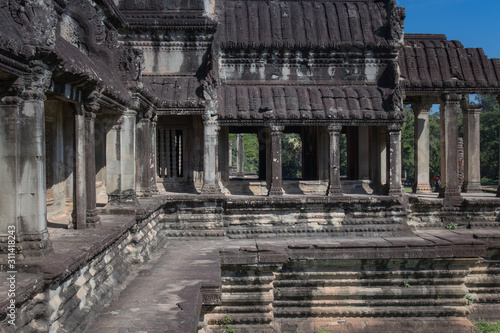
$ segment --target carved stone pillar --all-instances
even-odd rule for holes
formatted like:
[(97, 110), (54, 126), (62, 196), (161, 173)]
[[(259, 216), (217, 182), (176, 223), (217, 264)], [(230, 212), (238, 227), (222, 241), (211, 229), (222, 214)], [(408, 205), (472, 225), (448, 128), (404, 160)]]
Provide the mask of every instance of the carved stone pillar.
[(100, 218), (98, 215), (96, 204), (96, 174), (95, 151), (95, 112), (99, 110), (99, 104), (95, 105), (87, 105), (87, 110), (94, 112), (85, 112), (85, 154), (86, 158), (85, 162), (86, 168), (86, 219), (87, 227), (95, 227), (100, 224)]
[(45, 117), (44, 102), (46, 98), (44, 92), (50, 80), (50, 73), (37, 66), (35, 72), (40, 74), (19, 78), (14, 89), (20, 92), (19, 96), (9, 96), (1, 98), (0, 107), (0, 151), (0, 253), (7, 253), (9, 235), (13, 235), (15, 239), (15, 251), (18, 258), (44, 255), (52, 251), (52, 247), (47, 229), (47, 208), (46, 185), (45, 156), (46, 152), (45, 143)]
[(442, 96), (441, 113), (440, 117), (441, 121), (441, 181), (442, 187), (439, 196), (445, 198), (445, 205), (454, 205), (461, 202), (458, 163), (458, 108), (462, 95), (450, 94)]
[(151, 120), (150, 122), (151, 112), (141, 112), (139, 115), (139, 120), (136, 126), (136, 169), (137, 173), (136, 182), (136, 192), (138, 197), (151, 197), (151, 178), (150, 174), (151, 164)]
[(387, 170), (386, 175), (388, 194), (391, 196), (400, 196), (403, 194), (403, 190), (401, 182), (401, 124), (394, 123), (387, 126), (387, 146), (388, 151), (387, 158), (387, 165), (386, 163)]
[(155, 114), (153, 114), (151, 120), (151, 153), (150, 178), (150, 190), (151, 194), (158, 194), (159, 192), (157, 186), (157, 129), (157, 122), (158, 116)]
[(203, 164), (203, 185), (201, 190), (201, 194), (211, 194), (222, 193), (218, 183), (218, 137), (219, 127), (216, 116), (209, 114), (205, 114), (203, 118), (204, 120), (204, 141)]
[(245, 177), (244, 176), (244, 151), (243, 138), (243, 134), (240, 133), (236, 135), (236, 147), (237, 145), (236, 154), (236, 177), (241, 178)]
[(75, 161), (74, 172), (74, 183), (72, 219), (70, 227), (77, 229), (83, 229), (87, 227), (87, 183), (86, 170), (88, 162), (86, 158), (86, 127), (85, 129), (86, 122), (83, 108), (78, 105), (75, 117), (74, 127), (75, 131), (74, 136)]
[(273, 125), (269, 127), (270, 135), (270, 186), (268, 194), (270, 196), (279, 196), (283, 195), (282, 182), (282, 132), (285, 128), (282, 126), (277, 126)]
[(108, 132), (106, 139), (106, 166), (107, 176), (106, 185), (108, 196), (108, 204), (121, 204), (123, 203), (136, 204), (136, 190), (135, 173), (136, 169), (135, 156), (135, 147), (136, 111), (125, 111)]
[(342, 193), (340, 177), (340, 133), (342, 129), (342, 125), (334, 124), (328, 125), (330, 147), (329, 150), (329, 181), (328, 196), (340, 196), (344, 193)]
[(413, 188), (413, 193), (428, 193), (433, 192), (430, 185), (429, 164), (429, 115), (432, 104), (417, 103), (419, 104), (412, 104), (415, 117), (414, 134), (414, 152), (415, 180)]
[(480, 113), (483, 106), (467, 103), (463, 103), (462, 107), (464, 118), (463, 117), (464, 139), (464, 157), (465, 161), (464, 166), (464, 182), (462, 186), (462, 191), (469, 193), (478, 193), (482, 192), (480, 172)]

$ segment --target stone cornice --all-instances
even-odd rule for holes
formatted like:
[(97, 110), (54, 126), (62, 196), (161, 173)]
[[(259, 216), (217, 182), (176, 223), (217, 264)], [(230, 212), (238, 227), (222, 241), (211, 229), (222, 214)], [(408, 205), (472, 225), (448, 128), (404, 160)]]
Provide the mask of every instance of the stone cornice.
[(172, 12), (158, 11), (149, 11), (145, 10), (141, 11), (135, 10), (127, 10), (122, 12), (128, 28), (152, 29), (185, 30), (192, 31), (201, 30), (206, 31), (215, 32), (217, 26), (216, 22), (203, 16), (203, 11), (197, 10), (188, 11), (184, 10)]

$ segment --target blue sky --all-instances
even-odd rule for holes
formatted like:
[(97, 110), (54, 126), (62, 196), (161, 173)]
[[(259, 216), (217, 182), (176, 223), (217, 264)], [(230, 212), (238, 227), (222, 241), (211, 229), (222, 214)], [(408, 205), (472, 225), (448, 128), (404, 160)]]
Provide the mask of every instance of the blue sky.
[(406, 8), (405, 33), (438, 33), (445, 34), (449, 40), (460, 40), (465, 47), (480, 47), (484, 49), (486, 55), (490, 58), (500, 58), (500, 0), (397, 0), (398, 6)]

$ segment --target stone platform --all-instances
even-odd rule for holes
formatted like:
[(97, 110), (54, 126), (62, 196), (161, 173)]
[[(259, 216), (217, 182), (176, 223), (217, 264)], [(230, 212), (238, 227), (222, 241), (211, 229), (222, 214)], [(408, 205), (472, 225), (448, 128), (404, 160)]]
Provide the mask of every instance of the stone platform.
[[(227, 314), (238, 332), (312, 332), (320, 328), (329, 331), (377, 331), (381, 326), (387, 331), (415, 330), (438, 331), (444, 327), (456, 331), (471, 330), (470, 319), (483, 318), (497, 320), (500, 301), (500, 232), (497, 225), (498, 198), (490, 197), (465, 198), (463, 206), (449, 208), (442, 206), (441, 200), (434, 197), (411, 196), (403, 203), (388, 197), (346, 196), (342, 202), (323, 197), (303, 197), (263, 198), (234, 196), (214, 198), (192, 195), (175, 196), (165, 195), (139, 201), (141, 206), (108, 206), (100, 208), (102, 225), (98, 229), (66, 230), (54, 223), (49, 224), (54, 253), (42, 258), (17, 260), (16, 327), (8, 326), (5, 314), (1, 317), (2, 331), (59, 332), (121, 332), (125, 330), (156, 332), (216, 332)], [(342, 220), (322, 224), (318, 211), (337, 212), (344, 209)], [(7, 294), (6, 269), (2, 265), (0, 293)], [(373, 225), (397, 226), (385, 234), (377, 233)], [(454, 221), (458, 230), (447, 230), (445, 226)], [(356, 220), (363, 233), (350, 228)], [(7, 300), (0, 305), (5, 309)]]

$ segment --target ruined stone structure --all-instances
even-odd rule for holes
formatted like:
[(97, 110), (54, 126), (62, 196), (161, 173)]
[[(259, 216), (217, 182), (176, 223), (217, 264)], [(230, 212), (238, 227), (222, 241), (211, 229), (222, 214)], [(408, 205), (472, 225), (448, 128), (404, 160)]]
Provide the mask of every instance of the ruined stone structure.
[[(18, 327), (36, 331), (81, 331), (111, 297), (113, 287), (125, 279), (131, 262), (142, 262), (169, 237), (207, 236), (234, 239), (309, 236), (332, 239), (331, 245), (298, 244), (280, 248), (221, 252), (220, 280), (202, 288), (193, 329), (215, 333), (227, 313), (231, 315), (238, 332), (292, 332), (318, 329), (338, 318), (342, 330), (377, 329), (385, 325), (433, 331), (445, 326), (452, 330), (470, 330), (470, 318), (499, 319), (500, 285), (499, 259), (500, 239), (499, 224), (500, 198), (480, 196), (479, 126), (481, 106), (469, 103), (468, 94), (500, 94), (500, 59), (489, 59), (481, 49), (468, 49), (442, 35), (403, 34), (405, 11), (392, 0), (263, 1), (259, 0), (7, 0), (0, 5), (0, 254), (16, 254), (19, 289), (16, 298)], [(401, 131), (406, 103), (415, 111), (415, 195), (404, 194), (401, 180)], [(441, 104), (441, 191), (438, 198), (424, 195), (431, 192), (429, 169), (429, 112), (433, 104)], [(282, 176), (282, 134), (299, 133), (303, 149), (302, 178), (290, 180)], [(255, 177), (244, 177), (242, 162), (244, 132), (258, 137), (259, 170)], [(458, 115), (461, 109), (464, 115), (463, 182), (459, 180)], [(389, 288), (395, 279), (399, 285), (408, 280), (420, 287), (401, 293)], [(340, 156), (340, 136), (347, 140), (347, 156)], [(347, 158), (347, 175), (340, 175), (340, 158)], [(451, 225), (461, 230), (443, 235), (437, 231)], [(229, 139), (230, 133), (239, 138), (234, 146)], [(9, 246), (9, 236), (15, 237), (15, 247)], [(13, 270), (3, 262), (3, 272)], [(232, 151), (239, 157), (233, 166)], [(369, 286), (380, 286), (375, 294)], [(7, 315), (1, 326), (7, 329)], [(349, 244), (351, 238), (364, 240)], [(1, 304), (4, 313), (8, 300)]]

